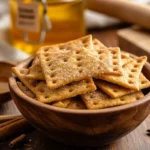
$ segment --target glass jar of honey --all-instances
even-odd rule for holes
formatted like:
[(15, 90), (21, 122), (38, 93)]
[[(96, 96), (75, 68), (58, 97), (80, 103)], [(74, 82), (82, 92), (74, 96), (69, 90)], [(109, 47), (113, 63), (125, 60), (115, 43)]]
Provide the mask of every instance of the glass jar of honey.
[(26, 52), (32, 55), (34, 55), (40, 46), (60, 43), (75, 39), (77, 38), (85, 35), (84, 12), (84, 0), (10, 0), (11, 25), (11, 42), (13, 46)]

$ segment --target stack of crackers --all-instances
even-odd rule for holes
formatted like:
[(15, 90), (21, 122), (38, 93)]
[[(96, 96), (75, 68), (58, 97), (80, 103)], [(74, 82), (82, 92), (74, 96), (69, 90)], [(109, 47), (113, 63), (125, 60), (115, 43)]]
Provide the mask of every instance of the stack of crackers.
[(98, 109), (122, 105), (136, 101), (140, 99), (144, 96), (141, 90), (150, 87), (150, 81), (146, 78), (142, 72), (142, 69), (147, 60), (147, 56), (137, 57), (132, 58), (126, 53), (121, 51), (119, 47), (113, 47), (109, 48), (103, 45), (100, 41), (96, 39), (92, 39), (92, 35), (89, 35), (84, 37), (65, 43), (54, 45), (41, 47), (38, 51), (36, 56), (33, 61), (31, 65), (25, 68), (15, 67), (12, 68), (13, 73), (19, 78), (18, 85), (23, 92), (30, 97), (35, 99), (40, 102), (49, 104), (56, 107), (68, 108), (77, 109)]

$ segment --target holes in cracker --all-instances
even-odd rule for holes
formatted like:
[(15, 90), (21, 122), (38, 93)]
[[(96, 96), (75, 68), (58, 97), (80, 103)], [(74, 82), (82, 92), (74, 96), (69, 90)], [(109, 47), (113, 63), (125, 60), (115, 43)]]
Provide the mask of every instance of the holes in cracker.
[(56, 74), (54, 73), (53, 73), (49, 76), (52, 78), (54, 78)]
[(70, 94), (72, 91), (73, 93), (73, 89), (69, 89)]
[(136, 98), (136, 100), (139, 100), (141, 98), (140, 95), (137, 95)]
[(98, 105), (98, 102), (93, 102), (93, 105)]
[(49, 98), (49, 96), (45, 95), (44, 97), (45, 99)]
[(85, 39), (81, 41), (83, 42), (82, 43), (84, 44), (88, 41)]
[(113, 59), (117, 59), (117, 55), (116, 57), (114, 54)]
[(99, 43), (96, 41), (94, 41), (93, 44), (96, 45)]
[(125, 99), (124, 98), (120, 98), (120, 101), (124, 101)]
[(51, 59), (47, 58), (44, 60), (48, 61)]
[(131, 80), (128, 81), (129, 84), (133, 84), (134, 82)]
[(49, 54), (47, 53), (43, 55), (46, 57), (48, 57)]
[(116, 54), (116, 51), (111, 51), (111, 55), (112, 53), (113, 55)]
[(60, 50), (64, 49), (64, 47), (65, 46), (61, 45), (59, 47)]
[(53, 64), (50, 63), (46, 65), (50, 66)]
[(88, 80), (86, 80), (86, 83), (90, 83), (90, 81)]
[(102, 54), (101, 56), (100, 54), (99, 59), (102, 60), (103, 58)]
[(67, 62), (69, 60), (66, 58), (62, 61)]
[(146, 84), (148, 82), (146, 81), (142, 81), (141, 84)]
[(79, 49), (77, 52), (76, 50), (76, 54), (80, 54), (80, 53)]
[(115, 61), (114, 60), (113, 65), (117, 65), (119, 64)]
[(46, 48), (45, 47), (44, 52), (46, 52), (50, 49)]
[(95, 97), (92, 95), (89, 97), (92, 99)]
[(113, 92), (116, 92), (114, 93), (119, 92), (115, 89), (113, 89)]
[(136, 64), (135, 63), (134, 68), (136, 68), (140, 65)]
[(132, 78), (135, 76), (133, 74), (128, 74), (130, 75), (127, 77)]
[(83, 58), (80, 57), (77, 57), (76, 60), (79, 61)]
[(118, 68), (113, 68), (113, 71), (118, 71)]
[(56, 68), (52, 67), (51, 66), (50, 71), (54, 71), (55, 69)]
[(83, 72), (82, 68), (80, 71), (79, 69), (79, 73), (82, 73)]
[(141, 63), (143, 61), (140, 59), (136, 61), (138, 62), (136, 63)]
[(131, 69), (131, 72), (136, 72), (138, 70), (136, 69)]
[(82, 66), (82, 63), (78, 63), (77, 66), (80, 67)]
[(56, 84), (57, 80), (52, 80), (52, 83), (55, 84)]
[(121, 55), (122, 60), (123, 59), (124, 59), (128, 58), (124, 55)]

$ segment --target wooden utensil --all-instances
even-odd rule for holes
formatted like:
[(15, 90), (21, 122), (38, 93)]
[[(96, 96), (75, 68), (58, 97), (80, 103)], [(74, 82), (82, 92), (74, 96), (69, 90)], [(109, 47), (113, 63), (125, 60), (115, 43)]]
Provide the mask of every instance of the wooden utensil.
[(10, 93), (9, 92), (8, 83), (8, 79), (11, 75), (11, 69), (15, 64), (16, 63), (5, 61), (0, 61), (0, 102), (10, 99), (11, 99)]
[(131, 1), (123, 0), (87, 0), (87, 5), (88, 9), (89, 9), (100, 12), (111, 16), (116, 17), (124, 21), (131, 23), (137, 24), (144, 27), (148, 29), (150, 29), (150, 20), (149, 22), (150, 16), (150, 6), (146, 5), (141, 5)]

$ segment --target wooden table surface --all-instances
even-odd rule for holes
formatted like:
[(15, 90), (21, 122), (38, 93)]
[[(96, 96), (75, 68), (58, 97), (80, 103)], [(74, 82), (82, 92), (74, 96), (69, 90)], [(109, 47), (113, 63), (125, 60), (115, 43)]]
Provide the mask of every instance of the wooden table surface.
[[(79, 148), (65, 145), (52, 140), (46, 137), (41, 133), (36, 130), (34, 130), (29, 133), (27, 133), (27, 144), (31, 147), (27, 149), (29, 150), (81, 150), (79, 149), (86, 150), (150, 150), (150, 136), (148, 136), (146, 135), (146, 131), (149, 127), (150, 129), (150, 115), (143, 123), (132, 132), (126, 136), (117, 141), (116, 142), (102, 148), (101, 147), (93, 148), (87, 148), (89, 147), (83, 148)], [(115, 28), (100, 30), (90, 31), (90, 32), (94, 37), (99, 39), (100, 40), (107, 46), (116, 46), (118, 45), (117, 41), (117, 37), (116, 32), (118, 28), (119, 27), (113, 27)], [(0, 104), (0, 115), (9, 114), (19, 114), (19, 112), (16, 107), (13, 101), (11, 100), (12, 101), (8, 101), (2, 104)], [(8, 144), (11, 139), (8, 139), (8, 140), (1, 143), (0, 144), (0, 150), (9, 150), (12, 148), (9, 148)], [(25, 150), (27, 146), (28, 145), (22, 145), (21, 147), (16, 149), (17, 150)]]

